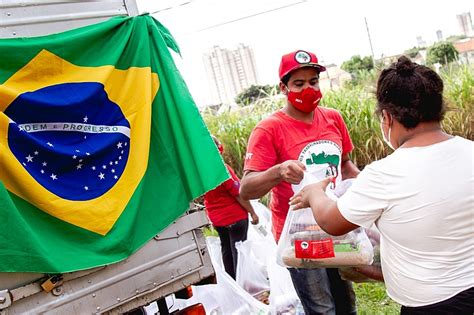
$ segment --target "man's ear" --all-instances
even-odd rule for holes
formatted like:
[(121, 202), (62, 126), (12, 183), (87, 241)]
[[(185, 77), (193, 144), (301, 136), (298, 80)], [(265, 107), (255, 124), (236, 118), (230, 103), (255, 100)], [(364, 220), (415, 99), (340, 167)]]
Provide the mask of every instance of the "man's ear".
[(279, 86), (280, 90), (282, 93), (282, 94), (286, 95), (288, 94), (288, 90), (286, 86), (283, 82), (280, 81)]

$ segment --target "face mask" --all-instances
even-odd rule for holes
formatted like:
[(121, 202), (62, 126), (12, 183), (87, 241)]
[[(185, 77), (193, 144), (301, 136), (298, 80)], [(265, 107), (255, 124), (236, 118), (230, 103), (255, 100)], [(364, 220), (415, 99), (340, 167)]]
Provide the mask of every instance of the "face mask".
[(383, 118), (380, 123), (381, 131), (383, 138), (384, 142), (393, 150), (395, 150), (390, 141), (391, 129), (391, 123), (389, 126), (388, 132), (388, 136), (386, 137), (383, 130), (383, 122), (384, 118)]
[(288, 99), (291, 104), (297, 109), (303, 112), (308, 113), (312, 112), (318, 105), (322, 97), (322, 94), (320, 90), (316, 90), (311, 87), (308, 87), (300, 92), (293, 92), (288, 89)]

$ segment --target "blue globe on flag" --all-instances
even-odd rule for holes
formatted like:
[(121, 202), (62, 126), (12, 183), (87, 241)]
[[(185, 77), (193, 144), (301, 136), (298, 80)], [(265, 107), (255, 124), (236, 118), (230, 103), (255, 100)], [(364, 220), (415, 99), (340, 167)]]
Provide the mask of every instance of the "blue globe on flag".
[(110, 100), (102, 84), (95, 82), (83, 82), (79, 83), (66, 83), (50, 86), (31, 92), (26, 92), (18, 96), (5, 111), (10, 120), (8, 132), (8, 144), (11, 151), (27, 172), (41, 185), (52, 193), (64, 199), (82, 201), (97, 198), (112, 188), (122, 175), (129, 157), (130, 147), (130, 125), (118, 105)]

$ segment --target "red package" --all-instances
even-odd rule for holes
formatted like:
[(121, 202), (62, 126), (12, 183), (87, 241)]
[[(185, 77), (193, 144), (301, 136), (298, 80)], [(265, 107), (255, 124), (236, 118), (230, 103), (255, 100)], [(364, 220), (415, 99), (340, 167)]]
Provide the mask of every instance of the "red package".
[(301, 240), (295, 239), (295, 258), (306, 258), (313, 259), (324, 258), (328, 258), (335, 257), (333, 241), (331, 238), (321, 239), (323, 240)]

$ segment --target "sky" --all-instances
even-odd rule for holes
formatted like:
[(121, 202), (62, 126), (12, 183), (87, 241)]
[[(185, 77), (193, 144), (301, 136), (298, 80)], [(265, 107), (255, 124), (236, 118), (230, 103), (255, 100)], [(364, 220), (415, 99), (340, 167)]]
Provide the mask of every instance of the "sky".
[(456, 15), (469, 11), (474, 19), (474, 1), (470, 0), (433, 1), (419, 0), (392, 0), (378, 1), (360, 0), (356, 1), (344, 0), (159, 0), (136, 0), (140, 13), (148, 12), (170, 30), (181, 49), (181, 56), (175, 55), (175, 61), (197, 105), (204, 106), (210, 102), (210, 92), (203, 61), (203, 55), (215, 45), (225, 48), (232, 49), (241, 43), (251, 46), (255, 54), (259, 84), (278, 84), (278, 67), (282, 55), (300, 49), (312, 51), (317, 55), (322, 64), (340, 64), (354, 55), (369, 56), (371, 52), (365, 20), (367, 20), (375, 58), (397, 54), (417, 45), (416, 37), (420, 36), (429, 44), (436, 41), (436, 31), (441, 30), (444, 37), (461, 34)]

